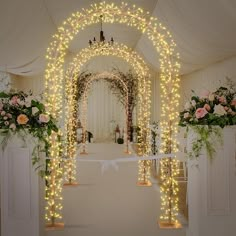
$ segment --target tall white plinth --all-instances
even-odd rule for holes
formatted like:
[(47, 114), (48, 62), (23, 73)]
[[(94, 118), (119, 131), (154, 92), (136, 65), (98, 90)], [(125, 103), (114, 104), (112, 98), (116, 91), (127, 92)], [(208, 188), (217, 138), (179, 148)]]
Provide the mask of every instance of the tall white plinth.
[[(217, 151), (213, 161), (211, 161), (207, 158), (206, 154), (202, 154), (197, 161), (193, 160), (189, 161), (188, 166), (188, 193), (189, 215), (189, 226), (187, 230), (187, 236), (226, 236), (235, 235), (236, 229), (236, 127), (234, 126), (224, 128), (223, 133), (223, 138), (224, 144), (220, 147), (216, 147)], [(195, 135), (190, 133), (188, 137), (188, 147), (190, 147), (193, 135)]]
[(0, 158), (1, 202), (1, 236), (39, 236), (39, 179), (37, 174), (32, 166), (32, 152), (34, 145), (32, 137), (26, 137), (25, 142), (20, 138), (15, 136), (9, 140), (7, 145), (4, 149), (0, 148)]

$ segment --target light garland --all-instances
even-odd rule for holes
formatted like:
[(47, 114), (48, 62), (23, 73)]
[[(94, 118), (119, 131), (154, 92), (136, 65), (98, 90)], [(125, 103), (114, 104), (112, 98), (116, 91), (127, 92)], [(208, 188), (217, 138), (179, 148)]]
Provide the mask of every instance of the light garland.
[[(78, 106), (76, 104), (77, 102), (75, 86), (81, 68), (86, 62), (95, 57), (100, 56), (115, 56), (123, 59), (132, 66), (139, 82), (138, 87), (140, 103), (140, 109), (138, 115), (138, 125), (140, 128), (140, 145), (142, 145), (142, 149), (139, 150), (139, 156), (144, 156), (148, 154), (149, 147), (149, 143), (145, 137), (148, 133), (148, 128), (146, 124), (149, 123), (150, 115), (150, 95), (151, 93), (149, 76), (149, 71), (147, 66), (143, 59), (135, 52), (130, 48), (129, 49), (126, 45), (115, 43), (111, 45), (107, 43), (97, 43), (99, 44), (94, 44), (89, 47), (84, 49), (74, 57), (72, 62), (70, 63), (66, 73), (66, 96), (68, 101), (66, 108), (66, 133), (68, 142), (67, 149), (67, 156), (75, 160), (76, 146), (76, 134), (74, 126), (76, 122), (75, 117), (76, 116), (72, 115), (77, 113)], [(67, 179), (76, 179), (76, 161), (69, 162), (66, 168), (66, 173)], [(139, 177), (138, 182), (142, 181), (142, 177), (145, 173), (146, 179), (149, 179), (150, 173), (150, 168), (142, 169), (145, 167), (140, 164), (139, 167)], [(86, 154), (86, 145), (87, 144), (83, 143), (83, 149), (82, 154)], [(83, 113), (86, 114), (86, 107), (83, 103)], [(83, 125), (86, 126), (86, 119), (83, 115)], [(72, 178), (71, 174), (75, 175)]]
[[(58, 33), (54, 35), (53, 40), (48, 48), (46, 57), (48, 61), (45, 78), (45, 86), (46, 90), (45, 95), (47, 99), (47, 111), (60, 121), (62, 113), (63, 83), (63, 69), (64, 59), (70, 42), (78, 32), (88, 26), (99, 22), (100, 15), (103, 15), (105, 23), (119, 23), (128, 25), (137, 29), (141, 32), (146, 34), (159, 54), (161, 86), (161, 118), (160, 127), (162, 131), (161, 136), (161, 153), (167, 153), (169, 150), (173, 152), (177, 150), (176, 136), (177, 132), (178, 109), (180, 97), (179, 92), (179, 71), (180, 67), (179, 60), (179, 54), (175, 52), (176, 45), (173, 40), (170, 33), (166, 29), (155, 17), (151, 17), (140, 8), (134, 6), (130, 8), (127, 3), (121, 3), (120, 7), (112, 3), (108, 4), (104, 2), (91, 5), (90, 9), (84, 9), (80, 12), (74, 13), (65, 21), (62, 26), (58, 28)], [(164, 188), (162, 195), (163, 213), (159, 219), (166, 220), (170, 223), (176, 222), (175, 214), (172, 213), (173, 209), (178, 210), (177, 197), (175, 193), (170, 195), (168, 188)], [(172, 188), (172, 192), (176, 193), (177, 189), (174, 175), (170, 174), (162, 181)], [(171, 173), (174, 173), (177, 168), (175, 164), (171, 164), (167, 166)], [(52, 139), (51, 143), (53, 151), (57, 146), (57, 141)], [(53, 159), (59, 159), (58, 155), (54, 154), (50, 157)], [(144, 119), (140, 125), (145, 128)], [(56, 203), (56, 199), (53, 195), (48, 201), (52, 198)], [(61, 181), (56, 181), (55, 185), (59, 185)], [(140, 150), (146, 150), (142, 146)], [(164, 171), (164, 160), (162, 166)], [(148, 117), (147, 112), (144, 117)], [(57, 149), (54, 153), (58, 153)], [(53, 168), (57, 168), (56, 164)], [(146, 108), (139, 108), (141, 110)], [(166, 183), (171, 183), (170, 185)]]

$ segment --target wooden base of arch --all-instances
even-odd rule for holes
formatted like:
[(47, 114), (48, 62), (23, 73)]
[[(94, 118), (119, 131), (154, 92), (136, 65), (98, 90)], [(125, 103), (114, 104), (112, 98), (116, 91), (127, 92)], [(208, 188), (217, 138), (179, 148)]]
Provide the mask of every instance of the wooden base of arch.
[(124, 151), (124, 153), (128, 155), (132, 154), (132, 152), (130, 151), (126, 151), (128, 150)]
[(158, 221), (159, 228), (164, 229), (179, 229), (183, 228), (182, 224), (178, 223), (180, 222), (172, 223), (160, 221)]
[(80, 152), (81, 155), (87, 155), (89, 154), (85, 151)]
[(79, 185), (79, 183), (77, 182), (71, 182), (67, 183), (64, 183), (63, 186), (66, 187), (74, 187)]
[(142, 187), (151, 187), (152, 185), (153, 184), (149, 181), (145, 182), (137, 182), (137, 186)]
[(64, 230), (64, 223), (55, 223), (51, 224), (53, 223), (50, 223), (46, 224), (46, 228), (45, 226), (46, 231), (57, 230)]

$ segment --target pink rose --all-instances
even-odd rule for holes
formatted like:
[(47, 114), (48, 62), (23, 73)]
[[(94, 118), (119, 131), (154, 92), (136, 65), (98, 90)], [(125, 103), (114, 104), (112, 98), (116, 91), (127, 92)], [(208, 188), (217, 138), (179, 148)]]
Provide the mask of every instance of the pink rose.
[(205, 104), (204, 107), (208, 112), (209, 110), (210, 112), (211, 108), (209, 104)]
[(227, 111), (229, 108), (230, 107), (224, 106), (224, 110)]
[(48, 123), (50, 119), (48, 115), (44, 114), (40, 114), (39, 117), (39, 121), (43, 123)]
[(13, 96), (10, 101), (9, 103), (12, 105), (17, 105), (18, 104), (17, 99), (18, 101), (18, 97), (17, 96)]
[(9, 113), (7, 113), (6, 116), (11, 119), (12, 117), (13, 116)]
[(4, 116), (3, 119), (6, 120), (9, 118), (6, 116)]
[(15, 130), (16, 128), (16, 126), (13, 122), (9, 127), (10, 129)]
[(5, 116), (6, 112), (4, 111), (2, 111), (1, 114), (1, 116)]
[(3, 123), (7, 126), (10, 124), (8, 123), (10, 122), (6, 121)]
[(222, 97), (219, 97), (219, 102), (222, 103), (226, 103), (226, 98), (224, 96), (220, 96)]
[(195, 115), (197, 119), (202, 118), (208, 113), (206, 109), (204, 108), (198, 108), (195, 113)]
[(203, 90), (200, 94), (200, 96), (199, 97), (203, 99), (208, 98), (210, 94), (210, 91), (208, 90)]
[(229, 110), (228, 108), (228, 114), (233, 115), (231, 116), (235, 116), (236, 113), (230, 108)]
[(233, 99), (231, 102), (232, 107), (233, 106), (236, 106), (236, 99)]

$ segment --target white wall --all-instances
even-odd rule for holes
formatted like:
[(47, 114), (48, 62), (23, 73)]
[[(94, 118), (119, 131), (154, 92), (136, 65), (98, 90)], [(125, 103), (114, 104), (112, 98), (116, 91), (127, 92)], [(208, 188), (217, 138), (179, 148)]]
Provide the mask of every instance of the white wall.
[[(88, 63), (83, 66), (83, 71), (99, 72), (104, 71), (108, 71), (116, 67), (125, 72), (129, 70), (130, 67), (128, 63), (118, 58), (110, 56), (110, 57), (101, 56), (95, 58)], [(44, 89), (44, 74), (43, 74), (32, 77), (12, 76), (12, 81), (13, 87), (19, 90), (27, 91), (31, 90), (35, 95), (43, 93)], [(151, 122), (159, 120), (160, 114), (160, 85), (159, 74), (152, 68), (150, 68), (151, 82), (151, 90), (152, 94), (151, 101)]]
[(201, 90), (207, 89), (211, 91), (214, 91), (219, 87), (225, 83), (227, 77), (231, 78), (232, 80), (236, 82), (236, 56), (231, 58), (212, 65), (204, 69), (195, 72), (185, 76), (181, 79), (181, 88), (182, 106), (184, 103), (184, 101), (188, 100), (191, 96), (191, 92), (192, 88), (198, 95)]
[(20, 90), (27, 92), (31, 90), (35, 95), (42, 94), (44, 90), (44, 74), (32, 77), (14, 76), (12, 76), (12, 87), (17, 89)]

